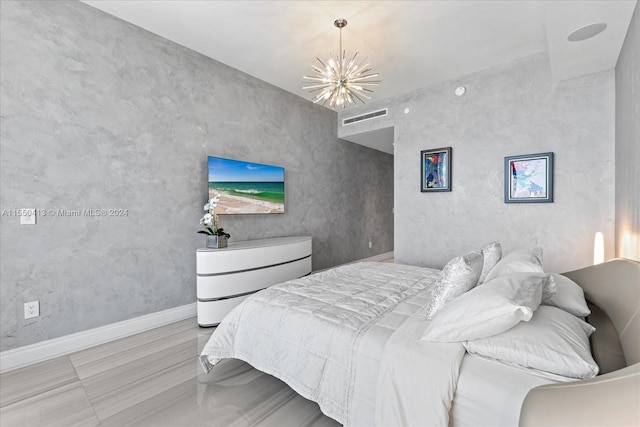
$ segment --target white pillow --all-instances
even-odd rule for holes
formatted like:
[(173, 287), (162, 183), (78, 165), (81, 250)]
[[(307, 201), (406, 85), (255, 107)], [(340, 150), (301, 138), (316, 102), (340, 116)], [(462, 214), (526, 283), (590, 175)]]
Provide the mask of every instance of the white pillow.
[(500, 260), (502, 256), (502, 250), (500, 242), (492, 242), (482, 247), (481, 251), (483, 255), (483, 268), (478, 283), (479, 284), (483, 283), (487, 275)]
[(470, 289), (476, 286), (482, 270), (483, 264), (483, 258), (482, 253), (478, 251), (474, 251), (463, 256), (454, 258), (447, 263), (443, 269), (432, 291), (429, 296), (429, 303), (426, 315), (426, 319), (430, 319), (450, 301), (466, 292)]
[(545, 275), (526, 273), (515, 273), (509, 275), (501, 276), (473, 289), (450, 302), (436, 315), (421, 337), (422, 341), (449, 342), (455, 342), (483, 338), (498, 334), (512, 327), (522, 321), (528, 321), (541, 301), (542, 289), (545, 283), (551, 279), (551, 275)]
[(589, 337), (596, 329), (569, 313), (555, 307), (541, 306), (535, 312), (530, 322), (523, 322), (500, 334), (487, 338), (470, 341), (463, 343), (468, 352), (508, 363), (568, 377), (581, 379), (592, 378), (598, 373), (599, 369), (590, 352)]
[(535, 248), (515, 250), (509, 253), (502, 258), (488, 274), (485, 278), (485, 282), (502, 275), (519, 272), (534, 272), (543, 273), (544, 271), (542, 266), (543, 256), (541, 248), (535, 247)]
[(583, 289), (577, 284), (567, 277), (556, 273), (551, 273), (556, 285), (556, 294), (549, 297), (543, 295), (542, 304), (557, 307), (575, 316), (584, 318), (591, 313), (587, 305), (584, 295)]

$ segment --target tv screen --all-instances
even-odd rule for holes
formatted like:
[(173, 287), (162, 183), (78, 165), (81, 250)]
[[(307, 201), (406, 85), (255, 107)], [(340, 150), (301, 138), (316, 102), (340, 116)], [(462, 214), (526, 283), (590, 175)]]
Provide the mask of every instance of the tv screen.
[(285, 194), (284, 187), (284, 168), (280, 167), (208, 156), (208, 178), (209, 200), (220, 193), (220, 200), (216, 209), (216, 214), (249, 214), (284, 213)]

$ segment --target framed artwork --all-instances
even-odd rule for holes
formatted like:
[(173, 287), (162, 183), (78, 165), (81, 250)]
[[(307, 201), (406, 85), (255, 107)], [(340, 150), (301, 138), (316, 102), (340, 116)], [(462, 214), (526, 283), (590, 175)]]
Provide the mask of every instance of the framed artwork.
[(553, 163), (554, 153), (552, 152), (534, 154), (513, 156), (505, 157), (504, 172), (504, 199), (505, 203), (548, 203), (553, 202)]
[(430, 192), (451, 191), (451, 171), (452, 147), (450, 147), (421, 151), (421, 192)]

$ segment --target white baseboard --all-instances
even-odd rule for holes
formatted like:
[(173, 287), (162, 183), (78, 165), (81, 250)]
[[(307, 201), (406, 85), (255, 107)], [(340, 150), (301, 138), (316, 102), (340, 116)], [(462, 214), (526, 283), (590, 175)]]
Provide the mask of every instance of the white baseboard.
[[(36, 363), (48, 360), (128, 336), (192, 317), (197, 315), (196, 303), (182, 306), (142, 316), (108, 325), (13, 349), (0, 352), (0, 373), (6, 372)], [(386, 259), (393, 258), (395, 252), (389, 252), (356, 261), (381, 261)]]
[(142, 332), (168, 324), (196, 316), (196, 303), (190, 304), (146, 315), (100, 327), (13, 349), (0, 352), (0, 374), (5, 372), (36, 363), (51, 359)]

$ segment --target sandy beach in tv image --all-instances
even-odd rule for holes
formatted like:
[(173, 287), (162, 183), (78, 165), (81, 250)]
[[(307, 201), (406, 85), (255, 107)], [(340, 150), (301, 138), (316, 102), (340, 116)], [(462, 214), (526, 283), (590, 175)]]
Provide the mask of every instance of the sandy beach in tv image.
[(209, 200), (218, 194), (222, 195), (215, 212), (218, 214), (251, 214), (274, 213), (284, 213), (284, 168), (273, 166), (212, 157), (208, 157), (209, 185)]

